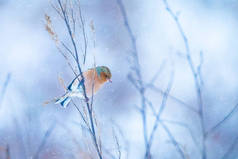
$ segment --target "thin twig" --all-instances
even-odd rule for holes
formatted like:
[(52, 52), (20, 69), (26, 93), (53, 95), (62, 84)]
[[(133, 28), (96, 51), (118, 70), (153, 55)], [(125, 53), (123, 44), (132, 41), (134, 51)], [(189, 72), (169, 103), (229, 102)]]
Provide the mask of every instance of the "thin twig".
[(204, 61), (203, 53), (201, 50), (200, 55), (200, 62), (197, 68), (197, 73), (199, 77), (200, 81), (200, 85), (203, 86), (203, 80), (201, 71)]
[(115, 132), (114, 128), (112, 129), (113, 131), (113, 136), (115, 140), (116, 144), (116, 148), (118, 152), (118, 159), (121, 159), (121, 146), (120, 146), (118, 138)]
[(117, 3), (120, 9), (125, 27), (127, 31), (132, 44), (132, 51), (131, 53), (134, 60), (134, 65), (130, 67), (132, 67), (132, 71), (136, 73), (137, 79), (135, 80), (131, 80), (132, 83), (138, 82), (138, 85), (133, 85), (136, 86), (141, 98), (141, 114), (143, 126), (143, 131), (145, 148), (146, 148), (148, 143), (147, 128), (147, 114), (145, 92), (145, 90), (141, 74), (140, 66), (139, 61), (138, 53), (136, 43), (136, 39), (129, 24), (129, 23), (125, 8), (121, 0), (117, 0)]
[(85, 29), (85, 25), (81, 9), (80, 1), (78, 0), (79, 15), (81, 24), (82, 26), (83, 35), (84, 43), (84, 56), (83, 63), (84, 65), (86, 61), (87, 51), (87, 37)]
[(72, 57), (76, 60), (76, 58), (71, 50), (72, 49), (70, 49), (66, 46), (67, 45), (63, 43), (65, 42), (60, 41), (63, 47), (70, 53)]
[(78, 51), (75, 40), (72, 33), (72, 30), (69, 24), (69, 21), (66, 10), (62, 5), (62, 4), (61, 0), (58, 0), (58, 3), (61, 11), (63, 15), (63, 19), (64, 21), (69, 35), (73, 46), (76, 59), (75, 61), (77, 64), (78, 69), (81, 77), (82, 82), (83, 94), (85, 99), (86, 107), (87, 105), (87, 110), (89, 115), (90, 125), (91, 128), (90, 128), (92, 136), (97, 153), (98, 157), (101, 159), (102, 159), (102, 154), (99, 147), (97, 140), (95, 129), (95, 127), (93, 119), (93, 113), (91, 109), (90, 110), (90, 106), (86, 92), (86, 90), (85, 86), (83, 73), (79, 62), (79, 58)]
[(114, 130), (117, 129), (117, 131), (119, 134), (121, 139), (123, 139), (124, 143), (123, 141), (124, 145), (125, 148), (122, 149), (124, 149), (126, 153), (126, 157), (125, 158), (127, 159), (129, 156), (129, 141), (128, 141), (123, 133), (123, 132), (120, 127), (116, 122), (112, 120), (112, 123)]
[(161, 116), (163, 112), (166, 105), (167, 99), (168, 99), (168, 95), (172, 87), (172, 85), (174, 77), (174, 72), (172, 72), (172, 74), (166, 90), (165, 94), (163, 95), (162, 102), (160, 106), (160, 108), (158, 112), (155, 117), (156, 117), (155, 122), (154, 122), (152, 130), (149, 137), (148, 143), (146, 147), (146, 154), (145, 159), (150, 158), (150, 151), (152, 144), (155, 133), (158, 127), (158, 126), (160, 119)]
[(174, 137), (166, 125), (162, 122), (160, 122), (162, 126), (168, 135), (172, 142), (175, 147), (179, 153), (182, 159), (186, 159), (185, 155), (183, 151), (180, 147), (178, 143), (175, 139)]
[(88, 128), (91, 133), (91, 130), (88, 122), (87, 119), (80, 110), (73, 100), (72, 101), (72, 102), (74, 106), (78, 112), (80, 116), (83, 120), (85, 124), (87, 126), (87, 130)]
[[(204, 109), (203, 106), (202, 92), (200, 83), (201, 79), (201, 77), (198, 77), (198, 73), (195, 68), (196, 68), (191, 57), (190, 49), (189, 47), (189, 43), (184, 31), (179, 21), (178, 17), (172, 10), (169, 6), (167, 0), (163, 0), (163, 2), (165, 6), (167, 11), (173, 19), (174, 20), (176, 24), (180, 34), (182, 37), (184, 44), (186, 52), (186, 56), (188, 64), (193, 76), (195, 84), (199, 110), (199, 116), (201, 128), (202, 138), (202, 159), (206, 159), (207, 158), (206, 153), (206, 143), (205, 124), (203, 110)], [(200, 67), (199, 69), (201, 69)]]
[(4, 97), (6, 93), (7, 88), (9, 84), (11, 77), (11, 73), (8, 73), (5, 81), (2, 88), (0, 96), (0, 109), (2, 104), (2, 103), (4, 99)]
[(146, 97), (146, 102), (149, 107), (150, 107), (152, 112), (155, 117), (156, 117), (157, 113), (156, 115), (156, 111), (154, 107), (152, 102), (148, 99)]
[(133, 74), (128, 74), (127, 79), (128, 77), (128, 79), (134, 87), (138, 90), (140, 90), (140, 85), (139, 87), (138, 81), (136, 81), (132, 75)]
[[(129, 24), (127, 15), (125, 9), (125, 8), (121, 0), (117, 0), (117, 3), (119, 7), (122, 14), (123, 19), (124, 23), (124, 25), (126, 28), (132, 43), (133, 50), (132, 55), (134, 56), (136, 64), (136, 68), (140, 68), (140, 66), (139, 61), (137, 48), (136, 43), (136, 39)], [(139, 78), (140, 77), (141, 77), (139, 69), (138, 70), (137, 74)]]
[(156, 81), (159, 75), (160, 75), (164, 68), (166, 64), (166, 61), (163, 61), (159, 68), (159, 69), (156, 73), (152, 78), (149, 83), (152, 84)]
[(194, 144), (198, 149), (201, 154), (202, 152), (202, 151), (200, 147), (199, 148), (199, 143), (193, 133), (190, 127), (186, 124), (181, 122), (168, 120), (161, 119), (160, 121), (165, 123), (172, 124), (183, 127), (188, 130), (189, 133)]
[(70, 2), (70, 12), (71, 18), (70, 18), (72, 22), (73, 27), (72, 31), (73, 29), (73, 35), (75, 35), (76, 25), (76, 20), (74, 14), (74, 10), (73, 5), (71, 0)]
[[(182, 106), (191, 111), (197, 114), (198, 114), (198, 111), (194, 108), (188, 104), (181, 100), (176, 97), (172, 96), (174, 95), (169, 94), (168, 97), (178, 103)], [(161, 89), (152, 84), (147, 84), (146, 87), (150, 89), (163, 95), (166, 93)]]
[(208, 135), (212, 133), (213, 132), (218, 128), (225, 122), (229, 119), (230, 119), (237, 109), (238, 108), (238, 104), (236, 104), (230, 112), (219, 122), (214, 126), (207, 132), (206, 131), (206, 135)]
[(68, 58), (58, 46), (56, 46), (58, 50), (65, 59), (66, 60), (68, 65), (76, 77), (80, 76), (79, 75), (78, 76), (74, 69)]
[(54, 10), (55, 8), (55, 10), (62, 19), (64, 19), (60, 9), (55, 6), (55, 5), (51, 3), (51, 6)]
[(110, 158), (111, 159), (117, 159), (115, 155), (114, 154), (113, 155), (111, 151), (110, 153), (110, 150), (104, 148), (105, 155), (106, 153)]

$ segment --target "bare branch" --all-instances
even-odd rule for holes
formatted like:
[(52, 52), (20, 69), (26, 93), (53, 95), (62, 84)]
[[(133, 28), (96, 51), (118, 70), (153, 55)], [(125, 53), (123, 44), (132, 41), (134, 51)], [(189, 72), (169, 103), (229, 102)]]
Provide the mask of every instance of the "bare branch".
[(119, 134), (121, 139), (123, 140), (124, 148), (121, 146), (121, 149), (124, 149), (126, 153), (126, 158), (128, 158), (129, 154), (129, 141), (128, 141), (123, 133), (123, 132), (120, 127), (116, 122), (112, 120), (113, 129), (114, 131), (117, 130), (118, 134)]
[(78, 112), (80, 116), (84, 122), (87, 127), (87, 128), (91, 133), (91, 131), (88, 121), (87, 117), (85, 117), (78, 107), (72, 99), (72, 102), (74, 106)]
[(155, 133), (158, 127), (158, 126), (160, 119), (161, 116), (163, 112), (166, 105), (167, 99), (168, 99), (168, 95), (172, 87), (172, 85), (174, 77), (174, 72), (172, 72), (172, 74), (165, 93), (163, 96), (162, 103), (161, 102), (160, 108), (158, 112), (155, 117), (156, 117), (155, 122), (154, 122), (152, 130), (149, 137), (148, 143), (146, 147), (146, 152), (145, 159), (150, 158), (150, 151), (152, 144)]
[(118, 159), (121, 159), (121, 146), (120, 146), (118, 138), (115, 132), (114, 128), (112, 129), (113, 131), (113, 136), (115, 140), (116, 144), (116, 148), (118, 152)]
[[(199, 114), (201, 129), (202, 137), (202, 159), (206, 159), (207, 158), (206, 153), (206, 148), (205, 139), (206, 141), (205, 126), (203, 110), (203, 103), (202, 94), (201, 85), (200, 81), (202, 81), (201, 77), (202, 76), (198, 77), (198, 73), (196, 72), (196, 68), (193, 62), (190, 51), (189, 44), (188, 40), (176, 14), (175, 14), (169, 6), (167, 2), (167, 0), (163, 0), (164, 6), (165, 4), (166, 9), (175, 22), (179, 31), (180, 34), (183, 40), (186, 52), (187, 61), (189, 65), (189, 67), (192, 73), (194, 79), (196, 91), (197, 99), (198, 100)], [(200, 67), (199, 70), (201, 69)]]
[(154, 107), (152, 102), (150, 101), (148, 101), (150, 100), (146, 98), (146, 102), (149, 107), (150, 107), (152, 112), (155, 117), (156, 117), (157, 113), (156, 115), (156, 111)]
[(218, 128), (225, 122), (232, 117), (232, 116), (236, 111), (238, 107), (238, 104), (236, 104), (230, 112), (219, 122), (214, 126), (207, 132), (206, 131), (206, 135), (208, 135), (212, 133), (213, 132)]
[[(136, 90), (140, 93), (141, 101), (141, 114), (143, 126), (143, 131), (145, 148), (146, 148), (148, 144), (147, 127), (147, 113), (145, 93), (145, 89), (143, 83), (141, 74), (139, 60), (137, 48), (136, 43), (136, 39), (129, 24), (128, 19), (125, 8), (121, 0), (117, 0), (117, 3), (121, 12), (124, 24), (125, 27), (127, 31), (132, 44), (132, 51), (131, 53), (134, 60), (134, 64), (132, 67), (132, 71), (136, 73), (137, 78), (138, 79), (134, 80), (138, 82), (138, 85), (136, 84), (133, 85), (138, 89)], [(132, 80), (131, 81), (133, 84), (133, 80)]]
[(74, 11), (73, 5), (74, 6), (72, 3), (72, 1), (69, 1), (70, 8), (69, 13), (70, 11), (70, 18), (72, 22), (71, 21), (72, 25), (73, 29), (72, 28), (73, 32), (73, 35), (75, 35), (76, 25), (76, 20), (74, 14), (75, 14)]
[[(182, 106), (191, 111), (197, 114), (198, 114), (198, 111), (194, 108), (181, 100), (176, 97), (173, 96), (169, 94), (168, 97), (178, 103)], [(148, 88), (163, 95), (166, 93), (161, 89), (152, 84), (148, 84), (147, 87)]]
[[(78, 53), (77, 48), (75, 41), (73, 37), (72, 30), (69, 23), (69, 19), (68, 18), (66, 9), (63, 8), (61, 0), (58, 0), (58, 3), (60, 7), (61, 12), (62, 12), (65, 24), (67, 28), (68, 33), (70, 37), (74, 50), (76, 58), (76, 61), (78, 65), (79, 65)], [(81, 71), (81, 67), (79, 66), (80, 68)]]
[(183, 127), (188, 130), (188, 131), (190, 135), (192, 140), (193, 140), (194, 144), (198, 149), (201, 154), (202, 152), (202, 151), (200, 147), (199, 148), (199, 143), (196, 139), (196, 138), (193, 133), (190, 127), (186, 124), (181, 122), (168, 120), (161, 119), (161, 122), (168, 123), (168, 124), (172, 124)]
[(152, 84), (156, 81), (159, 75), (160, 75), (164, 68), (166, 64), (166, 61), (163, 61), (159, 68), (159, 69), (156, 73), (152, 78), (149, 83)]
[(72, 57), (76, 60), (76, 58), (71, 50), (72, 49), (70, 49), (65, 45), (67, 44), (63, 44), (65, 43), (61, 41), (62, 46), (70, 53)]
[(51, 2), (51, 7), (55, 10), (62, 19), (64, 19), (62, 13), (60, 9), (53, 4)]
[(142, 85), (142, 80), (140, 70), (140, 66), (139, 61), (137, 48), (136, 43), (136, 39), (133, 33), (130, 25), (129, 24), (128, 19), (125, 8), (121, 0), (117, 0), (117, 3), (119, 7), (122, 14), (123, 19), (125, 28), (126, 28), (132, 43), (132, 49), (133, 49), (132, 53), (133, 57), (135, 60), (135, 66), (133, 66), (137, 69), (134, 70), (137, 74), (140, 84)]
[(2, 104), (2, 103), (4, 99), (5, 94), (11, 78), (11, 73), (8, 73), (5, 81), (2, 88), (0, 96), (0, 109)]
[(84, 65), (86, 61), (87, 51), (87, 45), (88, 41), (87, 43), (87, 37), (85, 29), (85, 25), (83, 17), (81, 10), (81, 7), (80, 2), (81, 1), (77, 0), (78, 2), (79, 14), (80, 20), (82, 27), (84, 42), (84, 56), (83, 63)]
[(111, 152), (110, 151), (110, 150), (104, 148), (104, 150), (105, 154), (106, 154), (112, 159), (117, 159), (115, 155)]
[(201, 50), (200, 55), (200, 62), (197, 68), (197, 73), (199, 77), (200, 81), (200, 85), (202, 86), (203, 85), (203, 81), (201, 71), (202, 65), (203, 67), (204, 60), (203, 56), (203, 52)]
[(128, 77), (128, 79), (137, 90), (140, 90), (139, 85), (136, 83), (138, 83), (134, 78), (132, 75), (133, 74), (128, 74), (127, 79)]
[(93, 113), (91, 109), (90, 110), (90, 106), (86, 92), (84, 81), (84, 77), (82, 71), (79, 61), (78, 49), (77, 48), (75, 40), (72, 33), (72, 29), (69, 23), (69, 21), (66, 9), (63, 6), (61, 0), (58, 0), (58, 4), (63, 16), (63, 20), (64, 20), (67, 30), (71, 40), (72, 45), (73, 45), (75, 57), (76, 57), (75, 61), (77, 64), (77, 68), (78, 66), (79, 73), (83, 82), (82, 83), (83, 93), (85, 100), (85, 104), (86, 104), (89, 117), (90, 123), (90, 129), (92, 133), (91, 134), (97, 153), (98, 157), (101, 159), (102, 159), (102, 156), (99, 145), (98, 144), (97, 137), (96, 135), (94, 122), (93, 117)]
[(185, 155), (183, 151), (180, 147), (178, 143), (175, 139), (171, 132), (170, 131), (167, 127), (163, 122), (160, 122), (162, 126), (168, 135), (172, 142), (175, 147), (179, 153), (182, 159), (186, 159)]

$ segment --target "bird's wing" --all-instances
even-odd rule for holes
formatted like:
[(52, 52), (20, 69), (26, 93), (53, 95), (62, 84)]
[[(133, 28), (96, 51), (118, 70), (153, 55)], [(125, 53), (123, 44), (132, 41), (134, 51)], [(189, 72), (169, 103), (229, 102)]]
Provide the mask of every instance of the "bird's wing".
[(83, 81), (80, 75), (79, 75), (75, 77), (68, 87), (68, 90), (73, 91), (77, 90), (78, 89), (79, 89), (82, 84)]

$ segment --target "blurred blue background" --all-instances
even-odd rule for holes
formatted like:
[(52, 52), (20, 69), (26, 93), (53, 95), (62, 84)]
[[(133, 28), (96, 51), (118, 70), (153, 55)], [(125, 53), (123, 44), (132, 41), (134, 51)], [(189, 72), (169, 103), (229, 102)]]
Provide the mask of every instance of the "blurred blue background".
[[(53, 104), (43, 106), (44, 102), (61, 95), (64, 91), (58, 80), (59, 75), (63, 78), (66, 84), (70, 83), (74, 76), (67, 63), (61, 55), (45, 29), (44, 13), (50, 15), (59, 35), (63, 38), (66, 33), (65, 27), (52, 9), (48, 0), (0, 0), (0, 90), (3, 86), (7, 76), (10, 72), (11, 77), (1, 102), (0, 113), (0, 158), (5, 158), (4, 147), (9, 144), (11, 158), (31, 158), (36, 152), (46, 131), (56, 120), (58, 124), (47, 140), (40, 154), (40, 158), (88, 158), (81, 156), (93, 147), (85, 148), (84, 134), (79, 124), (80, 118), (73, 106), (65, 109)], [(143, 158), (144, 151), (141, 116), (134, 106), (140, 103), (139, 95), (127, 78), (130, 68), (130, 63), (128, 59), (131, 49), (131, 42), (123, 22), (120, 10), (116, 2), (112, 0), (81, 0), (81, 7), (87, 26), (93, 21), (95, 28), (95, 37), (87, 29), (89, 41), (95, 40), (95, 47), (90, 43), (86, 64), (82, 66), (84, 70), (93, 66), (95, 56), (97, 65), (105, 65), (111, 68), (113, 83), (105, 85), (95, 97), (94, 108), (99, 122), (103, 145), (109, 149), (113, 149), (114, 142), (112, 136), (112, 123), (116, 122), (122, 132), (127, 144), (122, 141), (123, 147), (128, 147), (128, 157), (132, 159)], [(198, 0), (194, 1), (184, 0), (168, 0), (169, 5), (177, 14), (188, 38), (195, 66), (199, 64), (199, 53), (203, 51), (204, 59), (202, 73), (204, 84), (203, 89), (206, 129), (208, 130), (225, 117), (238, 101), (237, 93), (238, 87), (238, 28), (237, 13), (238, 1), (232, 0)], [(166, 10), (162, 0), (123, 0), (130, 24), (137, 40), (137, 45), (142, 72), (143, 80), (148, 82), (159, 69), (162, 63), (166, 60), (164, 68), (156, 81), (156, 85), (165, 91), (169, 79), (171, 69), (175, 70), (174, 82), (170, 93), (197, 109), (195, 89), (193, 78), (186, 61), (181, 55), (185, 53), (184, 44), (174, 21)], [(210, 136), (206, 143), (208, 158), (217, 159), (224, 155), (238, 135), (237, 124), (238, 116), (235, 114)], [(192, 113), (174, 101), (169, 99), (162, 117), (169, 120), (180, 121), (190, 125), (192, 130), (198, 141), (201, 137), (198, 131), (199, 127), (197, 116)], [(155, 142), (152, 147), (153, 158), (180, 158), (163, 129), (159, 127), (155, 137)], [(192, 142), (187, 131), (179, 126), (168, 125), (176, 138), (191, 159), (201, 158), (200, 153)], [(161, 94), (147, 92), (151, 99), (159, 107), (162, 98)], [(237, 145), (228, 158), (236, 158), (238, 154)], [(149, 126), (150, 128), (153, 120), (149, 118)], [(127, 157), (123, 150), (123, 158)]]

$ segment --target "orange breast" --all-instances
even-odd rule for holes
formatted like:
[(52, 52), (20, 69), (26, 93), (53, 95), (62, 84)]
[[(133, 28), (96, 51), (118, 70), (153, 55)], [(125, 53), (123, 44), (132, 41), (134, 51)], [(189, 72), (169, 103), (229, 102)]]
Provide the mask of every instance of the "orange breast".
[(91, 69), (83, 73), (85, 80), (85, 84), (86, 92), (88, 97), (92, 97), (92, 95), (95, 95), (97, 91), (101, 88), (106, 81), (99, 78), (95, 69)]

